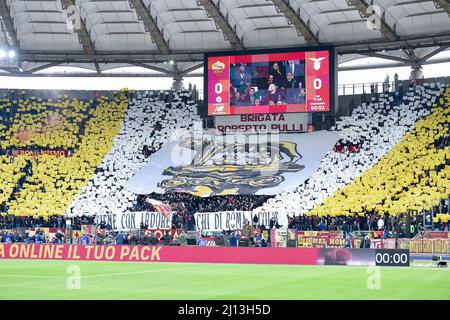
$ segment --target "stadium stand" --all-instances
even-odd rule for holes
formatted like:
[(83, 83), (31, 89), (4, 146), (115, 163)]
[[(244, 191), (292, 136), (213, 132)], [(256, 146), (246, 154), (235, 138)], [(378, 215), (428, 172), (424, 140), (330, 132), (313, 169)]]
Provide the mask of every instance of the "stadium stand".
[(64, 215), (67, 207), (79, 191), (91, 178), (96, 167), (100, 164), (103, 157), (110, 149), (114, 138), (118, 132), (128, 105), (126, 90), (120, 92), (112, 99), (101, 97), (97, 100), (81, 101), (74, 97), (59, 97), (56, 101), (35, 97), (11, 100), (7, 97), (2, 99), (2, 107), (10, 111), (10, 125), (4, 127), (0, 134), (1, 163), (6, 183), (1, 186), (1, 196), (2, 210), (10, 215), (23, 216), (39, 216)]
[[(450, 87), (437, 105), (433, 104), (430, 115), (416, 123), (402, 139), (388, 154), (382, 157), (375, 166), (363, 172), (360, 177), (356, 177), (354, 182), (335, 192), (333, 196), (326, 199), (323, 204), (313, 209), (309, 214), (314, 215), (351, 215), (362, 212), (373, 212), (379, 214), (389, 214), (394, 215), (409, 212), (419, 213), (434, 206), (438, 206), (441, 201), (447, 200), (450, 192), (450, 124)], [(447, 222), (448, 214), (437, 214), (437, 219)]]
[(120, 132), (114, 141), (111, 151), (106, 155), (93, 178), (67, 209), (67, 214), (72, 216), (93, 215), (101, 213), (124, 212), (131, 209), (136, 203), (136, 195), (128, 191), (124, 187), (126, 181), (132, 177), (135, 172), (147, 162), (148, 151), (154, 152), (177, 131), (193, 128), (196, 122), (201, 127), (201, 121), (197, 113), (197, 108), (194, 102), (190, 100), (191, 92), (182, 92), (176, 93), (171, 102), (167, 102), (167, 94), (146, 91), (138, 94), (130, 101), (130, 105)]
[[(145, 308), (146, 316), (159, 311), (169, 318), (240, 316), (283, 318), (282, 312), (303, 316), (307, 308), (277, 307), (278, 300), (376, 300), (374, 310), (385, 311), (377, 300), (450, 300), (450, 0), (0, 0), (0, 300), (174, 300), (160, 308)], [(63, 314), (39, 301), (30, 311), (43, 314)], [(336, 317), (343, 308), (314, 309), (316, 316), (328, 311)], [(103, 318), (106, 311), (118, 312), (120, 301), (111, 308), (97, 308)], [(448, 308), (426, 309), (430, 314), (443, 315)], [(213, 302), (210, 307), (207, 300), (234, 300), (230, 304)], [(414, 308), (396, 308), (400, 312), (420, 310)], [(128, 315), (142, 308), (125, 308)], [(235, 303), (247, 299), (258, 303)]]
[(351, 116), (343, 117), (337, 121), (335, 129), (339, 131), (342, 145), (353, 144), (361, 145), (360, 152), (342, 152), (330, 151), (322, 160), (321, 166), (311, 178), (294, 190), (284, 192), (272, 199), (255, 211), (276, 210), (287, 213), (292, 216), (307, 213), (345, 185), (350, 183), (366, 170), (375, 165), (380, 158), (388, 153), (402, 138), (409, 129), (414, 126), (416, 121), (430, 114), (432, 105), (436, 103), (445, 90), (445, 84), (431, 83), (409, 88), (400, 104), (395, 104), (393, 94), (380, 94), (379, 99), (373, 98), (371, 104), (364, 104), (354, 109)]
[[(56, 101), (37, 99), (11, 101), (7, 98), (2, 99), (3, 116), (1, 143), (1, 169), (10, 172), (0, 194), (3, 213), (18, 216), (45, 217), (45, 225), (60, 226), (54, 215), (65, 215), (77, 218), (107, 213), (118, 213), (151, 209), (145, 200), (148, 196), (169, 203), (177, 212), (174, 225), (195, 228), (192, 217), (195, 212), (234, 210), (252, 210), (256, 213), (263, 211), (274, 210), (293, 216), (305, 214), (321, 217), (332, 215), (353, 214), (357, 211), (382, 214), (403, 206), (393, 199), (382, 207), (389, 210), (377, 210), (367, 207), (354, 207), (357, 200), (342, 205), (334, 192), (352, 198), (361, 191), (353, 185), (379, 175), (378, 167), (384, 163), (386, 155), (400, 151), (405, 140), (420, 128), (426, 133), (427, 123), (436, 130), (448, 123), (448, 113), (443, 105), (444, 83), (426, 83), (419, 86), (411, 86), (398, 101), (398, 93), (386, 93), (372, 98), (372, 102), (355, 108), (351, 116), (341, 117), (333, 129), (340, 133), (340, 141), (324, 158), (318, 171), (302, 185), (274, 197), (253, 195), (246, 195), (200, 198), (187, 194), (155, 194), (139, 196), (126, 190), (125, 183), (147, 162), (147, 158), (177, 132), (201, 129), (201, 121), (190, 91), (177, 92), (172, 96), (167, 92), (138, 92), (129, 100), (123, 92), (113, 99), (103, 97), (86, 101), (60, 96)], [(58, 157), (48, 154), (35, 157), (26, 154), (19, 157), (7, 157), (18, 150), (33, 151), (58, 150), (67, 151), (70, 157)], [(321, 220), (305, 219), (299, 222), (291, 221), (298, 229), (319, 230)], [(449, 142), (442, 132), (436, 139), (437, 147)], [(446, 176), (447, 170), (439, 167), (439, 176), (430, 175), (427, 181)], [(442, 199), (449, 183), (438, 180)], [(440, 148), (435, 156), (448, 160), (448, 154)], [(382, 188), (389, 187), (378, 180), (379, 197), (384, 195)], [(25, 220), (29, 223), (44, 225), (43, 220)], [(367, 191), (371, 188), (366, 184), (360, 184)], [(353, 192), (347, 196), (346, 187)], [(440, 107), (433, 107), (439, 101)], [(391, 174), (402, 175), (396, 171)]]

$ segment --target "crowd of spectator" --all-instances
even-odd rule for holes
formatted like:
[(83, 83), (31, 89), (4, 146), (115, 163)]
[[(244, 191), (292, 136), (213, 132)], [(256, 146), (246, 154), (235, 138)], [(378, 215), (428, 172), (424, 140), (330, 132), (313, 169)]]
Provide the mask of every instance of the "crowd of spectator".
[[(345, 235), (357, 231), (384, 231), (385, 237), (406, 238), (412, 238), (423, 229), (423, 215), (413, 215), (409, 216), (405, 214), (391, 216), (386, 214), (382, 216), (374, 213), (367, 213), (363, 215), (345, 216), (328, 216), (324, 217), (312, 216), (305, 216), (289, 217), (289, 228), (296, 229), (300, 231), (343, 231)], [(435, 225), (437, 230), (444, 230), (444, 224), (440, 222)]]
[[(362, 238), (361, 248), (370, 247), (370, 240), (366, 232), (383, 231), (382, 238), (412, 238), (422, 231), (424, 222), (422, 215), (399, 215), (393, 216), (372, 214), (358, 215), (352, 216), (327, 217), (307, 216), (300, 216), (288, 217), (288, 226), (279, 225), (273, 218), (269, 226), (259, 225), (256, 214), (251, 221), (245, 220), (243, 230), (223, 230), (218, 232), (197, 234), (195, 243), (199, 245), (208, 245), (205, 241), (212, 238), (216, 246), (247, 247), (270, 247), (270, 228), (284, 228), (295, 229), (299, 231), (342, 231), (342, 235), (345, 239), (356, 238)], [(188, 228), (180, 229), (180, 225), (174, 221), (172, 229), (177, 229), (176, 232), (147, 230), (145, 226), (141, 226), (141, 230), (136, 230), (131, 232), (115, 231), (103, 223), (97, 225), (94, 232), (85, 233), (81, 231), (81, 225), (88, 224), (95, 224), (93, 217), (77, 217), (71, 218), (71, 230), (66, 228), (66, 219), (60, 216), (52, 216), (47, 221), (40, 218), (5, 216), (0, 218), (0, 243), (59, 243), (109, 245), (153, 245), (184, 246), (188, 245)], [(440, 221), (434, 225), (436, 230), (448, 230), (448, 225)], [(42, 228), (58, 228), (51, 234)]]
[(259, 231), (254, 232), (236, 231), (221, 231), (214, 236), (214, 244), (217, 246), (227, 246), (236, 247), (240, 246), (251, 247), (269, 247), (270, 243), (261, 235), (261, 229), (256, 229)]
[(173, 219), (172, 223), (175, 228), (185, 228), (189, 230), (194, 230), (195, 226), (194, 213), (199, 212), (235, 211), (233, 210), (244, 211), (250, 211), (259, 206), (272, 196), (264, 195), (231, 195), (227, 196), (199, 197), (186, 193), (170, 193), (162, 194), (152, 193), (146, 196), (138, 196), (136, 205), (134, 206), (133, 211), (154, 211), (153, 206), (146, 201), (147, 198), (155, 199), (170, 205), (173, 212)]
[(34, 244), (49, 243), (60, 244), (65, 243), (65, 237), (64, 233), (59, 230), (50, 237), (50, 234), (46, 232), (42, 229), (38, 229), (34, 232), (30, 232), (29, 230), (24, 230), (16, 229), (14, 230), (0, 230), (0, 242), (3, 243), (36, 243)]
[(26, 229), (0, 230), (0, 243), (31, 243), (35, 244), (50, 243), (58, 244), (67, 243), (89, 245), (89, 244), (104, 245), (169, 245), (176, 246), (187, 245), (187, 239), (186, 234), (183, 230), (175, 236), (168, 231), (164, 232), (160, 235), (155, 232), (139, 232), (130, 234), (122, 231), (115, 232), (97, 228), (94, 235), (87, 233), (78, 232), (70, 233), (66, 233), (67, 230), (59, 229), (54, 233), (50, 234), (43, 229), (39, 228), (32, 231)]
[(168, 193), (164, 194), (152, 193), (147, 196), (138, 196), (136, 208), (138, 210), (151, 208), (151, 205), (144, 201), (148, 198), (155, 199), (172, 205), (172, 210), (180, 212), (189, 212), (187, 213), (204, 212), (231, 211), (235, 210), (242, 211), (250, 211), (259, 206), (273, 196), (265, 195), (256, 195), (252, 194), (248, 195), (235, 195), (223, 196), (203, 197), (199, 197), (186, 193)]
[[(47, 220), (42, 217), (20, 216), (9, 215), (0, 216), (0, 230), (8, 229), (27, 228), (66, 228), (66, 218), (62, 216), (49, 216)], [(95, 216), (82, 216), (80, 217), (74, 217), (70, 218), (71, 222), (71, 228), (74, 230), (80, 230), (82, 225), (87, 225), (95, 223)]]
[[(276, 221), (272, 221), (268, 226), (260, 225), (256, 217), (250, 222), (252, 226), (262, 229), (283, 228), (295, 229), (299, 231), (343, 231), (344, 235), (359, 231), (381, 231), (385, 232), (385, 237), (406, 238), (412, 238), (422, 230), (425, 222), (422, 215), (413, 215), (409, 216), (405, 214), (391, 216), (387, 214), (383, 216), (372, 213), (367, 213), (363, 215), (345, 216), (340, 216), (336, 217), (332, 216), (321, 217), (313, 216), (300, 216), (288, 217), (288, 226), (279, 225)], [(14, 232), (19, 228), (23, 231), (22, 237), (26, 239), (25, 230), (32, 228), (38, 229), (43, 228), (48, 228), (67, 229), (66, 218), (59, 216), (50, 216), (48, 220), (42, 218), (24, 217), (20, 217), (9, 215), (0, 217), (0, 230), (8, 230)], [(194, 216), (193, 214), (186, 210), (173, 213), (172, 229), (181, 229), (187, 231), (192, 230), (196, 230)], [(70, 227), (73, 230), (81, 230), (81, 225), (95, 225), (95, 217), (91, 216), (82, 216), (69, 218), (71, 222)], [(99, 229), (107, 229), (105, 233), (105, 237), (101, 239), (101, 243), (108, 244), (113, 242), (107, 240), (115, 233), (107, 226), (99, 225)], [(443, 231), (448, 229), (448, 224), (440, 220), (434, 223), (434, 230)], [(140, 225), (142, 231), (149, 228), (144, 225)], [(224, 231), (222, 233), (228, 232), (227, 236), (229, 237), (233, 231)], [(131, 238), (126, 238), (131, 242), (141, 241), (141, 239), (131, 241)], [(202, 204), (194, 203), (193, 206)], [(97, 240), (90, 241), (97, 243)], [(178, 205), (183, 206), (183, 202)], [(191, 207), (192, 212), (196, 212)]]

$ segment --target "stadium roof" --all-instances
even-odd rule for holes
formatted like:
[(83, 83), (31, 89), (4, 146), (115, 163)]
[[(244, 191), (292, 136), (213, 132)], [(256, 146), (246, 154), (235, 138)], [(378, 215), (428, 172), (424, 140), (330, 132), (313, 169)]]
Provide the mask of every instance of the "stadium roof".
[[(428, 59), (450, 47), (450, 0), (217, 0), (0, 0), (0, 16), (1, 22), (0, 45), (17, 48), (20, 61), (16, 69), (9, 68), (10, 75), (28, 75), (56, 66), (73, 66), (93, 70), (96, 75), (105, 70), (126, 66), (139, 66), (166, 75), (199, 75), (197, 69), (202, 67), (203, 52), (221, 50), (289, 47), (315, 45), (337, 45), (340, 63), (368, 56), (393, 60), (396, 66), (417, 66), (427, 63)], [(445, 58), (438, 62), (450, 61)]]

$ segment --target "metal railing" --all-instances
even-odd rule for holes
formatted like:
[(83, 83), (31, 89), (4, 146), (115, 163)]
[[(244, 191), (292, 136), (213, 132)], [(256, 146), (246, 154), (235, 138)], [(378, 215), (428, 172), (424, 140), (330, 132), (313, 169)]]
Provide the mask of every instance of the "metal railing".
[[(364, 83), (342, 84), (338, 85), (338, 96), (347, 95), (366, 94), (370, 94), (372, 90), (371, 87), (373, 84), (374, 88), (374, 93), (382, 93), (387, 91), (390, 92), (394, 92), (399, 89), (402, 84), (405, 89), (410, 85), (411, 81), (409, 80), (400, 80), (397, 82), (393, 81), (385, 82), (370, 82)], [(450, 76), (445, 77), (441, 77), (427, 78), (418, 80), (418, 83), (450, 83)]]
[[(374, 85), (374, 94), (381, 93), (386, 91), (390, 92), (394, 92), (399, 89), (402, 84), (403, 88), (407, 89), (411, 82), (410, 80), (400, 80), (396, 83), (395, 81), (383, 82), (370, 82), (362, 83), (342, 84), (338, 84), (338, 95), (341, 96), (349, 95), (366, 94), (371, 94), (371, 86)], [(450, 83), (450, 76), (445, 77), (439, 77), (427, 78), (418, 80), (418, 83)], [(204, 95), (204, 91), (201, 89), (197, 89), (199, 98), (199, 100), (203, 100)]]
[[(388, 83), (382, 82), (370, 82), (362, 83), (342, 84), (338, 84), (338, 95), (340, 96), (364, 94), (371, 94), (371, 86), (374, 85), (374, 93), (382, 93), (386, 91), (390, 92), (394, 92), (399, 89), (401, 84), (406, 89), (409, 85), (411, 81), (409, 80), (400, 80), (396, 83), (395, 81), (389, 81)], [(95, 91), (87, 90), (36, 90), (33, 89), (29, 90), (25, 90), (28, 95), (41, 95), (46, 93), (50, 96), (61, 95), (65, 94), (79, 96), (88, 98), (92, 98)], [(450, 76), (445, 77), (441, 77), (427, 78), (419, 80), (419, 83), (438, 83), (436, 82), (445, 83), (450, 83)], [(204, 90), (201, 88), (197, 88), (197, 100), (201, 102), (204, 98)], [(114, 91), (101, 90), (102, 95), (108, 95)], [(11, 89), (0, 89), (0, 94), (8, 93)], [(172, 90), (163, 90), (167, 92)], [(158, 90), (150, 90), (153, 91), (160, 91)], [(23, 90), (17, 90), (18, 92)]]

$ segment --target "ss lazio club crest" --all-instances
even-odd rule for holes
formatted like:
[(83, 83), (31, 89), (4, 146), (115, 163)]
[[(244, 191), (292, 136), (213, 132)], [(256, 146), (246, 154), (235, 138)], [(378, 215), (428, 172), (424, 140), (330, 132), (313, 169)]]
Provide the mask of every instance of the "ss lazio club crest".
[(314, 62), (314, 70), (318, 71), (319, 69), (320, 71), (321, 66), (321, 62), (327, 58), (324, 57), (320, 57), (322, 58), (310, 58), (308, 59)]
[(219, 77), (222, 75), (225, 69), (225, 65), (224, 63), (220, 61), (216, 61), (216, 62), (212, 64), (212, 70), (215, 75)]

